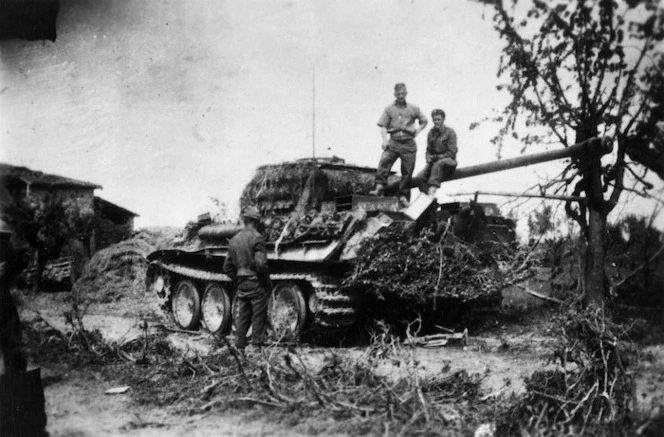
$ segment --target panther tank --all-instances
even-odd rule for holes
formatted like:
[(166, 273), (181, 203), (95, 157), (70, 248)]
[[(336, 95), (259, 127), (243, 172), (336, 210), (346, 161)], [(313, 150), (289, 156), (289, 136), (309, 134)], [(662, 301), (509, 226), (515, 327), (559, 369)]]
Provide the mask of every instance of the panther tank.
[[(379, 197), (367, 195), (373, 187), (375, 169), (350, 165), (337, 158), (327, 159), (309, 159), (260, 167), (242, 193), (240, 204), (257, 206), (264, 217), (269, 266), (273, 287), (273, 297), (270, 301), (269, 314), (271, 327), (278, 338), (299, 337), (306, 332), (326, 335), (345, 331), (355, 324), (363, 306), (362, 290), (344, 288), (340, 285), (353, 269), (353, 262), (363, 242), (398, 224), (406, 232), (416, 232), (433, 220), (457, 220), (456, 232), (472, 234), (480, 230), (486, 237), (505, 241), (514, 238), (514, 222), (501, 218), (490, 204), (480, 204), (488, 217), (481, 230), (464, 225), (463, 213), (470, 210), (459, 203), (439, 205), (434, 197), (420, 193), (407, 208), (400, 209), (397, 197)], [(146, 282), (147, 288), (158, 295), (165, 310), (172, 314), (177, 324), (184, 330), (196, 329), (201, 325), (214, 334), (227, 334), (232, 327), (234, 291), (232, 281), (222, 271), (229, 239), (241, 229), (240, 225), (210, 223), (198, 229), (196, 247), (188, 250), (178, 249), (159, 250), (150, 254)], [(600, 156), (611, 151), (610, 141), (595, 138), (567, 148), (457, 169), (452, 179), (443, 183), (443, 191), (455, 180), (565, 158), (582, 159), (585, 155)]]

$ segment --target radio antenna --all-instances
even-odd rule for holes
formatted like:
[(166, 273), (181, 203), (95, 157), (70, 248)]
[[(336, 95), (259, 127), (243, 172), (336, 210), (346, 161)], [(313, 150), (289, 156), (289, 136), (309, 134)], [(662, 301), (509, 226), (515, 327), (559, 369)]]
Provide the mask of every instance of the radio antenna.
[(316, 97), (315, 74), (315, 63), (312, 68), (312, 157), (315, 158), (316, 156)]

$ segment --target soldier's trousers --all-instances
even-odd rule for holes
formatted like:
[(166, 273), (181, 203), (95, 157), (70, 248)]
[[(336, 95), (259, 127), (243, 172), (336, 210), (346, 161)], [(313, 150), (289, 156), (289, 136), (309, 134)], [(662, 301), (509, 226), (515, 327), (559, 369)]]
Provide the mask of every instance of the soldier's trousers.
[(440, 188), (441, 182), (446, 180), (453, 176), (456, 166), (447, 164), (444, 159), (440, 159), (426, 164), (425, 168), (416, 175), (413, 179), (413, 186), (418, 188), (423, 192), (427, 192), (428, 187), (433, 187)]
[(49, 437), (46, 430), (47, 418), (45, 410), (45, 401), (43, 387), (41, 382), (40, 369), (35, 369), (28, 371), (16, 371), (0, 376), (0, 436), (41, 437)]
[(377, 169), (376, 180), (377, 185), (387, 186), (387, 180), (391, 169), (396, 160), (400, 158), (401, 172), (401, 179), (399, 183), (399, 195), (410, 199), (410, 190), (411, 182), (416, 160), (416, 145), (414, 139), (404, 143), (390, 140), (387, 147), (383, 152)]
[(236, 335), (235, 346), (238, 348), (243, 348), (247, 346), (247, 332), (252, 326), (251, 344), (259, 346), (265, 343), (268, 318), (268, 304), (269, 294), (257, 279), (240, 279), (238, 285), (238, 291), (236, 297)]
[(10, 293), (9, 287), (4, 280), (0, 279), (0, 353), (3, 359), (2, 365), (11, 370), (22, 371), (26, 370), (27, 362), (21, 350), (22, 334), (21, 324), (16, 306)]
[(47, 437), (46, 426), (45, 400), (39, 368), (26, 372), (27, 362), (21, 350), (21, 326), (18, 311), (9, 290), (9, 285), (5, 278), (0, 277), (0, 436)]

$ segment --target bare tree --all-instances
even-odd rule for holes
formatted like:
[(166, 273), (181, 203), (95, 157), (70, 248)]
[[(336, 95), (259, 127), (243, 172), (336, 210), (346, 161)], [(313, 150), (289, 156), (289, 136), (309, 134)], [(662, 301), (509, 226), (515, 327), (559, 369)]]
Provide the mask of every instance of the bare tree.
[(566, 202), (566, 213), (580, 225), (587, 242), (583, 283), (585, 302), (602, 302), (606, 285), (604, 269), (606, 218), (626, 189), (626, 175), (631, 175), (638, 182), (638, 190), (645, 191), (652, 186), (643, 179), (649, 169), (664, 180), (664, 144), (660, 121), (664, 119), (664, 90), (662, 44), (664, 37), (664, 13), (654, 0), (527, 0), (482, 0), (494, 7), (494, 25), (499, 35), (506, 43), (501, 55), (498, 74), (508, 82), (498, 88), (507, 91), (511, 98), (508, 105), (493, 118), (502, 125), (493, 141), (500, 149), (507, 136), (520, 140), (525, 146), (540, 144), (551, 138), (566, 147), (595, 136), (609, 136), (617, 146), (617, 153), (612, 155), (612, 163), (603, 167), (598, 156), (573, 161), (553, 185), (557, 190), (571, 191), (574, 196), (585, 194), (585, 202)]

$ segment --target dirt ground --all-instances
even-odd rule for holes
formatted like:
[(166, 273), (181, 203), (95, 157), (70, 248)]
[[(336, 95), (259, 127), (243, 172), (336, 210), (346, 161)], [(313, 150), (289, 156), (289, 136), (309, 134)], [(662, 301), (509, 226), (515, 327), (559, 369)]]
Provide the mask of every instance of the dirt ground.
[[(124, 386), (123, 373), (114, 374), (113, 365), (72, 367), (40, 356), (32, 351), (30, 367), (41, 367), (45, 393), (49, 433), (53, 436), (188, 436), (225, 435), (234, 436), (353, 435), (359, 432), (340, 428), (328, 418), (310, 417), (302, 418), (295, 423), (278, 423), (269, 413), (269, 408), (257, 406), (244, 409), (221, 408), (195, 414), (170, 407), (155, 407), (137, 403), (132, 397), (133, 386), (121, 394), (104, 394), (108, 389)], [(540, 300), (526, 296), (521, 292), (513, 290), (505, 295), (504, 305), (520, 315), (510, 322), (488, 322), (476, 332), (471, 331), (469, 345), (432, 348), (415, 348), (413, 352), (419, 371), (424, 375), (463, 369), (483, 376), (481, 388), (486, 397), (506, 395), (524, 390), (523, 378), (546, 367), (552, 338), (549, 334), (551, 328), (547, 310)], [(144, 335), (144, 320), (150, 332), (164, 330), (169, 325), (153, 299), (146, 295), (120, 299), (106, 304), (91, 304), (82, 319), (86, 329), (99, 331), (108, 342), (126, 342)], [(642, 359), (637, 382), (637, 409), (643, 415), (655, 415), (664, 403), (664, 344), (656, 342), (642, 347)], [(23, 323), (35, 327), (50, 326), (63, 332), (71, 331), (63, 315), (71, 305), (69, 293), (31, 293), (17, 296)], [(208, 333), (168, 332), (167, 340), (184, 354), (207, 354), (217, 344)], [(330, 348), (305, 346), (301, 353), (313, 366)], [(377, 373), (399, 378), (400, 369), (385, 361), (376, 368)], [(362, 355), (365, 346), (334, 348), (336, 354), (350, 357)]]

